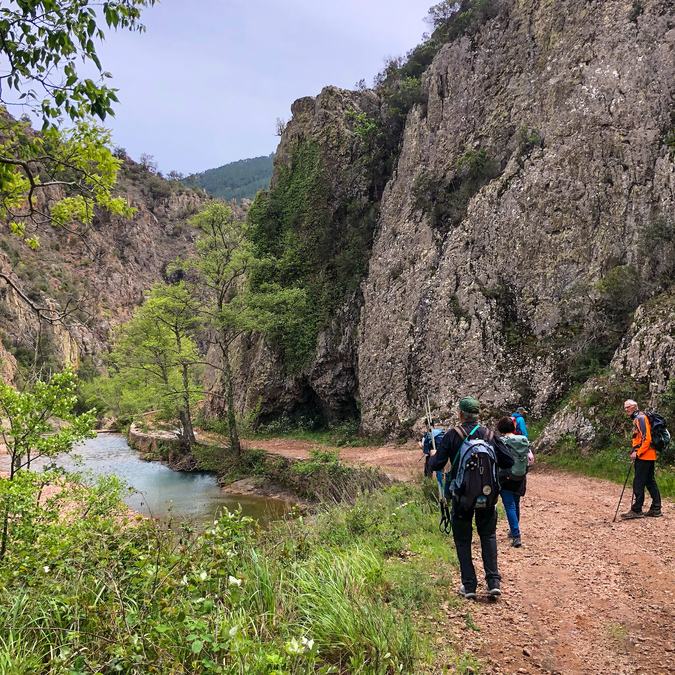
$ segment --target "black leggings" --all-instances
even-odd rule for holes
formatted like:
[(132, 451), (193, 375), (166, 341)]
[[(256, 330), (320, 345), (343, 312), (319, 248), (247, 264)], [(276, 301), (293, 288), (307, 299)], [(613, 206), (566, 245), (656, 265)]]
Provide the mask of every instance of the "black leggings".
[[(466, 591), (475, 592), (477, 584), (477, 578), (471, 555), (472, 523), (474, 516), (474, 510), (468, 513), (462, 513), (458, 511), (457, 506), (453, 503), (452, 520), (452, 530), (459, 563), (462, 582)], [(475, 509), (476, 526), (480, 539), (483, 564), (485, 575), (489, 588), (498, 587), (501, 578), (498, 571), (497, 558), (496, 526), (497, 518), (496, 507), (485, 509)]]
[(634, 502), (631, 510), (641, 513), (644, 502), (646, 487), (652, 499), (651, 509), (656, 510), (661, 509), (661, 499), (659, 490), (655, 480), (655, 460), (643, 460), (636, 458), (634, 462), (635, 470), (635, 474), (633, 484)]

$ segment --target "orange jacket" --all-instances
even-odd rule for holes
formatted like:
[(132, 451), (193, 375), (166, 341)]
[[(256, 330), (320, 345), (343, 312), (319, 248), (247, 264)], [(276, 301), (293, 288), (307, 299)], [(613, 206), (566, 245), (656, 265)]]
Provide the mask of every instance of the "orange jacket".
[(652, 436), (651, 435), (651, 426), (648, 417), (642, 412), (636, 412), (633, 417), (633, 423), (632, 448), (636, 452), (639, 459), (646, 460), (656, 460), (656, 451), (651, 445)]

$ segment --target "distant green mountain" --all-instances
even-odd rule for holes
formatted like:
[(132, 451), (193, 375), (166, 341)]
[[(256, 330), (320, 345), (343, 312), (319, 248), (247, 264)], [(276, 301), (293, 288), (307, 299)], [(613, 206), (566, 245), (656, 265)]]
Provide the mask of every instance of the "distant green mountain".
[(270, 155), (235, 161), (222, 166), (191, 175), (184, 179), (185, 185), (202, 187), (210, 195), (228, 200), (234, 199), (253, 198), (259, 190), (268, 188), (272, 174), (274, 154)]

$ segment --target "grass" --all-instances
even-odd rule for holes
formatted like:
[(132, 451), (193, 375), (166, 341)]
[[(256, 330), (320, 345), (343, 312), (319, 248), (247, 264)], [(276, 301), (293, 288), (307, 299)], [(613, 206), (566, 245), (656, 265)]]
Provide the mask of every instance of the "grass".
[(263, 532), (249, 519), (227, 514), (201, 534), (189, 528), (170, 532), (152, 521), (141, 521), (133, 527), (124, 527), (110, 500), (97, 495), (95, 510), (84, 492), (60, 495), (78, 517), (63, 519), (56, 511), (38, 507), (22, 515), (21, 538), (14, 541), (0, 564), (0, 670), (13, 673), (109, 672), (142, 673), (352, 673), (375, 674), (437, 672), (437, 663), (456, 664), (456, 673), (477, 668), (474, 658), (444, 641), (439, 647), (424, 635), (436, 636), (438, 623), (446, 620), (440, 605), (447, 603), (456, 561), (450, 538), (438, 532), (435, 508), (421, 487), (397, 485), (357, 499), (353, 505), (324, 506), (311, 519), (300, 517), (278, 522)]
[[(621, 484), (625, 481), (629, 466), (628, 450), (606, 449), (583, 454), (578, 447), (573, 437), (567, 436), (558, 446), (552, 454), (541, 454), (537, 455), (537, 461), (543, 464), (574, 473), (610, 480)], [(662, 497), (675, 499), (675, 466), (657, 461), (656, 470), (656, 479)]]
[(349, 421), (326, 428), (316, 429), (313, 424), (294, 424), (283, 417), (276, 421), (262, 426), (254, 432), (249, 432), (244, 436), (250, 440), (265, 440), (273, 438), (285, 438), (332, 447), (366, 447), (383, 445), (384, 439), (380, 437), (373, 437), (358, 435), (358, 421)]
[(306, 460), (296, 460), (270, 454), (261, 449), (243, 449), (239, 456), (226, 447), (199, 445), (192, 450), (197, 469), (216, 473), (222, 483), (230, 483), (244, 478), (257, 477), (261, 481), (289, 490), (302, 499), (317, 502), (352, 502), (359, 495), (390, 484), (391, 480), (374, 467), (351, 467), (341, 462), (337, 453), (326, 449), (316, 448), (310, 451), (310, 458)]

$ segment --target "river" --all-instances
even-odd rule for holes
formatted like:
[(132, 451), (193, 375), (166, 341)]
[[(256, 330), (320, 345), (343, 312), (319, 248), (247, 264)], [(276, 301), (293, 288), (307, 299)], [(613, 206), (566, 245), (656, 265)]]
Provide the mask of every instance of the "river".
[(148, 462), (140, 459), (138, 453), (129, 446), (125, 437), (119, 434), (103, 433), (76, 446), (71, 455), (60, 456), (56, 463), (67, 470), (82, 472), (91, 478), (106, 475), (116, 475), (130, 488), (123, 500), (135, 511), (165, 521), (190, 521), (197, 524), (211, 521), (225, 507), (232, 511), (240, 507), (243, 513), (261, 522), (266, 522), (280, 517), (289, 510), (289, 505), (282, 500), (248, 495), (238, 496), (224, 493), (213, 474), (197, 472), (193, 473), (175, 472), (159, 462)]

